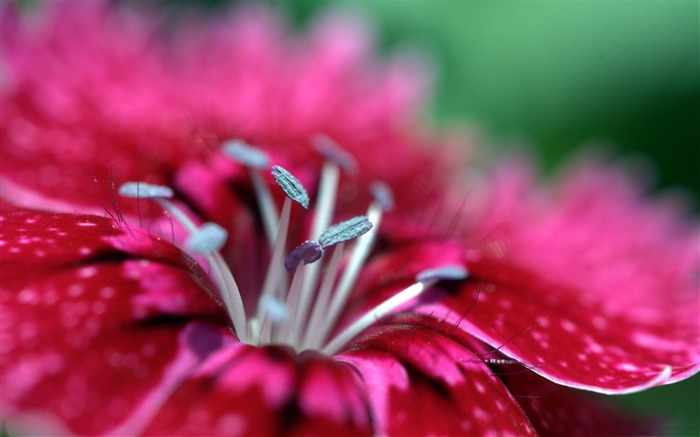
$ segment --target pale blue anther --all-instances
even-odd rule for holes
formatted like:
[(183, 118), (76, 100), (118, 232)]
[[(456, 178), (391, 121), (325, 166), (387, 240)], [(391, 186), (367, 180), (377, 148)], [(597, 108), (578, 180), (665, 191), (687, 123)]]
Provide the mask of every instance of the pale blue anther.
[(217, 251), (223, 247), (228, 237), (227, 231), (216, 223), (206, 222), (193, 233), (189, 237), (186, 244), (188, 249), (195, 253), (206, 254)]
[(319, 238), (319, 242), (323, 248), (326, 248), (358, 237), (369, 231), (372, 227), (372, 223), (364, 216), (358, 216), (339, 223), (332, 226), (322, 233)]
[(224, 154), (240, 164), (253, 168), (260, 169), (265, 169), (269, 167), (270, 161), (267, 154), (258, 148), (250, 145), (241, 140), (228, 140), (222, 146), (222, 150)]
[(454, 281), (463, 280), (467, 278), (469, 274), (468, 270), (460, 266), (444, 266), (425, 270), (419, 273), (415, 278), (416, 282), (441, 281)]
[(313, 140), (313, 148), (327, 160), (337, 165), (345, 171), (351, 173), (355, 172), (357, 169), (357, 163), (354, 157), (348, 152), (342, 148), (334, 141), (328, 137), (322, 134), (317, 134)]
[(383, 211), (391, 211), (394, 207), (394, 200), (393, 193), (390, 187), (385, 183), (381, 181), (373, 181), (370, 186), (370, 191), (373, 197), (375, 202), (380, 206)]
[(284, 192), (287, 197), (296, 202), (306, 209), (308, 209), (310, 201), (307, 192), (298, 179), (285, 169), (279, 166), (272, 166), (272, 174), (277, 184)]
[(121, 196), (133, 198), (153, 199), (158, 198), (172, 198), (174, 194), (172, 189), (166, 186), (155, 185), (143, 182), (126, 182), (120, 186), (119, 191), (118, 191)]
[(309, 264), (314, 262), (320, 259), (323, 253), (323, 249), (319, 242), (308, 240), (298, 246), (286, 256), (284, 263), (286, 270), (290, 272), (294, 272), (300, 263)]
[(274, 296), (262, 296), (259, 303), (264, 313), (273, 324), (279, 324), (285, 321), (289, 316), (289, 312), (284, 301)]

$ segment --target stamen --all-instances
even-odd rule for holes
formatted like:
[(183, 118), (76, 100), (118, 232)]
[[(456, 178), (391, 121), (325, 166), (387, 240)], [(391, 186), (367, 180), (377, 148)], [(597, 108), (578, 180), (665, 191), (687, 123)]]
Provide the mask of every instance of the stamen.
[[(280, 267), (283, 263), (283, 253), (286, 243), (291, 211), (291, 202), (292, 200), (300, 204), (307, 209), (309, 205), (309, 200), (307, 192), (300, 182), (293, 175), (283, 168), (279, 166), (272, 166), (272, 174), (276, 182), (284, 192), (287, 197), (284, 202), (272, 254), (263, 286), (260, 299), (265, 299), (275, 296), (280, 299), (285, 299), (286, 296), (276, 296), (279, 284), (284, 273)], [(266, 324), (265, 315), (261, 305), (258, 305), (258, 310), (255, 318), (256, 322), (250, 327), (261, 326), (261, 332), (252, 334), (256, 335), (259, 342), (266, 339), (262, 336), (266, 331)]]
[[(322, 325), (323, 319), (327, 317), (328, 304), (332, 296), (332, 290), (343, 253), (344, 243), (340, 243), (334, 249), (332, 257), (326, 270), (319, 290), (316, 299), (311, 316), (305, 331), (305, 335), (301, 343), (303, 349), (324, 339), (319, 337), (321, 333), (319, 329)], [(294, 327), (291, 338), (294, 342), (297, 340), (303, 328), (303, 322), (306, 320), (298, 320), (299, 323)]]
[(223, 144), (222, 149), (224, 154), (235, 161), (243, 165), (247, 166), (251, 179), (260, 211), (267, 240), (271, 248), (274, 244), (275, 236), (278, 226), (278, 212), (273, 198), (268, 186), (265, 182), (260, 171), (269, 168), (269, 157), (265, 152), (240, 140), (230, 140)]
[(466, 269), (460, 266), (454, 266), (445, 266), (426, 270), (420, 273), (416, 277), (416, 281), (421, 282), (425, 282), (433, 280), (462, 280), (467, 278), (469, 273)]
[[(316, 138), (315, 148), (325, 157), (311, 229), (311, 239), (299, 245), (285, 257), (284, 253), (290, 224), (292, 203), (296, 202), (308, 210), (310, 201), (307, 191), (291, 173), (279, 166), (272, 166), (272, 176), (286, 196), (279, 216), (271, 191), (260, 170), (269, 167), (269, 158), (264, 152), (241, 141), (228, 141), (222, 146), (223, 154), (246, 167), (250, 173), (271, 251), (269, 264), (261, 291), (255, 316), (247, 320), (238, 286), (219, 251), (224, 245), (228, 236), (225, 229), (214, 223), (205, 223), (199, 227), (170, 199), (174, 194), (169, 187), (133, 182), (125, 183), (118, 192), (124, 196), (151, 199), (158, 204), (187, 230), (189, 235), (185, 245), (189, 251), (206, 257), (221, 297), (241, 342), (258, 345), (277, 343), (289, 345), (298, 351), (310, 348), (329, 354), (335, 353), (379, 319), (397, 310), (440, 281), (465, 279), (469, 273), (462, 266), (447, 266), (426, 270), (416, 276), (416, 283), (381, 303), (345, 328), (336, 336), (326, 340), (333, 331), (345, 305), (374, 244), (383, 213), (395, 207), (391, 188), (381, 182), (373, 182), (370, 187), (374, 199), (365, 216), (358, 216), (329, 227), (334, 211), (341, 168), (351, 172), (357, 168), (354, 158), (325, 136)], [(314, 263), (322, 257), (324, 250), (335, 246), (317, 292), (316, 284), (320, 275), (321, 263)], [(344, 257), (345, 243), (356, 238), (342, 275), (338, 274)], [(289, 289), (287, 272), (294, 272)]]
[(317, 134), (314, 139), (314, 149), (323, 156), (326, 160), (331, 162), (342, 168), (345, 171), (349, 173), (354, 173), (357, 169), (357, 163), (354, 157), (349, 153), (338, 145), (337, 143), (327, 136), (322, 134)]
[[(285, 343), (294, 346), (296, 342), (296, 337), (292, 337), (292, 332), (299, 319), (298, 313), (301, 285), (309, 264), (314, 263), (319, 260), (323, 252), (322, 247), (316, 242), (312, 241), (308, 241), (297, 247), (285, 260), (285, 266), (289, 271), (293, 266), (294, 274), (287, 298), (287, 307), (292, 315), (292, 319), (286, 323), (283, 324), (280, 330), (280, 340)], [(299, 265), (302, 260), (303, 264)]]
[[(335, 275), (337, 268), (337, 264), (333, 273), (333, 278), (328, 276), (331, 272), (330, 267), (327, 272), (316, 302), (309, 325), (304, 342), (322, 341), (330, 328), (323, 325), (323, 320), (334, 320), (339, 310), (335, 307), (343, 305), (347, 296), (343, 296), (339, 297), (337, 292), (331, 294), (331, 289), (334, 281), (325, 279), (335, 279)], [(338, 244), (340, 245), (334, 253), (334, 258), (339, 257), (337, 262), (339, 265), (342, 249), (342, 243), (364, 235), (373, 227), (372, 223), (364, 216), (358, 216), (332, 226), (320, 235), (319, 242), (324, 248)], [(297, 325), (304, 322), (301, 320), (297, 320)], [(297, 326), (294, 331), (297, 332), (301, 329)], [(340, 298), (344, 301), (342, 303), (338, 302)], [(331, 311), (331, 317), (326, 311)], [(327, 306), (330, 299), (330, 307)]]
[(266, 296), (261, 299), (259, 304), (263, 310), (264, 314), (267, 316), (267, 320), (270, 320), (275, 325), (279, 325), (289, 318), (289, 313), (285, 304), (281, 299), (273, 296)]
[(220, 250), (224, 245), (228, 237), (227, 231), (216, 223), (207, 222), (189, 236), (186, 245), (190, 251), (201, 254), (205, 254)]
[(372, 227), (372, 223), (364, 216), (358, 216), (339, 223), (332, 226), (321, 234), (319, 238), (319, 242), (323, 248), (326, 248), (358, 237), (369, 231)]
[(392, 210), (394, 207), (394, 200), (393, 193), (390, 187), (385, 183), (381, 181), (373, 181), (370, 186), (370, 191), (372, 194), (375, 202), (380, 206), (381, 206), (382, 210), (387, 212)]
[[(314, 148), (326, 158), (322, 167), (314, 215), (311, 228), (310, 238), (318, 239), (323, 231), (329, 227), (334, 211), (341, 169), (355, 171), (356, 163), (353, 157), (329, 138), (319, 134), (314, 140)], [(300, 290), (294, 318), (291, 339), (295, 342), (304, 325), (307, 321), (307, 317), (321, 270), (321, 263), (308, 266)]]
[(284, 192), (286, 196), (299, 204), (306, 209), (308, 209), (310, 201), (306, 190), (296, 177), (295, 177), (285, 169), (280, 166), (272, 166), (272, 174), (277, 184)]
[[(387, 200), (393, 200), (393, 195), (388, 185), (380, 182), (381, 188), (374, 190), (375, 200), (369, 207), (367, 215), (370, 222), (374, 224), (372, 230), (359, 237), (356, 243), (351, 257), (335, 290), (332, 294), (333, 298), (327, 310), (323, 307), (325, 314), (325, 323), (321, 325), (323, 320), (311, 318), (314, 324), (310, 324), (309, 333), (313, 332), (315, 344), (305, 344), (308, 348), (313, 345), (320, 346), (337, 322), (338, 318), (350, 295), (352, 288), (355, 284), (362, 268), (373, 246), (383, 213), (387, 205)], [(311, 341), (308, 333), (307, 338)]]
[(141, 198), (152, 199), (175, 218), (191, 234), (196, 232), (198, 228), (194, 222), (179, 208), (173, 203), (167, 199), (173, 196), (173, 192), (171, 188), (164, 186), (153, 185), (141, 182), (126, 182), (119, 187), (119, 194), (125, 197)]
[(319, 186), (310, 238), (314, 239), (318, 239), (323, 230), (327, 228), (330, 224), (334, 210), (338, 184), (340, 175), (339, 167), (333, 163), (328, 162), (323, 165)]
[[(453, 280), (457, 278), (466, 278), (467, 274), (466, 270), (462, 269), (461, 275), (457, 274), (459, 267), (448, 266), (450, 267), (433, 269), (420, 273), (416, 278), (417, 282), (381, 303), (350, 325), (324, 346), (320, 352), (330, 355), (337, 353), (342, 347), (378, 320), (388, 315), (399, 307), (417, 297), (426, 290), (429, 289), (441, 280)], [(440, 272), (445, 273), (442, 276)]]
[[(205, 224), (202, 228), (198, 228), (194, 222), (179, 208), (165, 197), (172, 197), (172, 190), (168, 187), (158, 186), (137, 182), (128, 182), (121, 185), (118, 193), (126, 197), (132, 197), (145, 193), (165, 210), (187, 230), (191, 235), (188, 241), (188, 245), (194, 245), (199, 253), (205, 256), (215, 277), (220, 295), (234, 326), (235, 331), (241, 342), (245, 342), (247, 338), (246, 328), (247, 324), (245, 311), (239, 289), (223, 257), (219, 254), (218, 250), (225, 243), (226, 237), (222, 241), (221, 234), (223, 229), (217, 230), (215, 224)], [(210, 245), (211, 250), (206, 250), (206, 239)]]
[(119, 194), (125, 197), (146, 199), (167, 198), (172, 198), (174, 195), (173, 191), (170, 187), (150, 184), (143, 182), (126, 182), (119, 187)]
[[(280, 267), (283, 262), (283, 252), (285, 247), (289, 224), (292, 202), (290, 198), (286, 198), (283, 206), (278, 228), (272, 253), (263, 285), (260, 297), (260, 301), (274, 297), (284, 298), (280, 296), (276, 296), (280, 279), (282, 275), (282, 270)], [(262, 307), (259, 302), (257, 312), (253, 322), (250, 326), (253, 338), (259, 342), (263, 339), (260, 336), (263, 331), (257, 332), (253, 331), (255, 325), (264, 330), (265, 318), (265, 314)]]
[(310, 264), (320, 259), (323, 253), (323, 249), (320, 244), (314, 241), (306, 241), (295, 248), (285, 259), (284, 264), (287, 271), (291, 272), (295, 272), (299, 264), (303, 261), (304, 264)]
[(237, 162), (250, 168), (263, 170), (269, 167), (269, 156), (261, 150), (246, 143), (240, 140), (228, 140), (222, 146), (222, 151), (229, 157)]

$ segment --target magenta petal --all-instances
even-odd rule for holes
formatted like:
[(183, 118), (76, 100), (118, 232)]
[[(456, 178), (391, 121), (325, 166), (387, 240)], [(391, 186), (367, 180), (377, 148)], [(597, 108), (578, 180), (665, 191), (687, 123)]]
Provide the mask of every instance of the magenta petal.
[(449, 240), (442, 241), (428, 240), (414, 240), (401, 244), (396, 244), (391, 250), (384, 253), (380, 253), (371, 258), (363, 270), (357, 285), (357, 295), (363, 298), (362, 306), (371, 307), (387, 298), (398, 290), (416, 282), (416, 276), (426, 270), (447, 266), (465, 266), (465, 250), (463, 245)]
[(399, 324), (397, 319), (391, 324), (374, 328), (369, 335), (354, 343), (352, 349), (342, 354), (338, 359), (351, 363), (359, 370), (369, 395), (378, 435), (532, 435), (533, 431), (525, 415), (499, 379), (467, 345), (445, 335), (449, 330), (449, 324), (439, 332), (422, 324), (427, 323), (436, 324), (422, 318), (413, 317), (408, 324)]
[(108, 204), (108, 198), (97, 202), (95, 180), (110, 181), (115, 174), (118, 181), (137, 180), (137, 175), (148, 175), (149, 182), (165, 182), (165, 177), (187, 152), (176, 131), (186, 117), (177, 116), (182, 99), (175, 96), (173, 82), (156, 60), (160, 55), (146, 53), (151, 44), (155, 19), (150, 23), (143, 14), (138, 20), (102, 1), (89, 3), (62, 1), (42, 3), (38, 8), (22, 9), (14, 23), (2, 32), (2, 61), (10, 86), (4, 87), (2, 95), (3, 116), (1, 161), (2, 177), (21, 186), (25, 186), (50, 199), (96, 208), (102, 203)]
[(163, 303), (168, 301), (183, 308), (190, 304), (193, 312), (215, 312), (214, 307), (208, 299), (200, 299), (204, 290), (213, 295), (214, 286), (206, 273), (188, 256), (174, 245), (141, 229), (118, 224), (114, 220), (97, 216), (60, 214), (32, 211), (3, 206), (0, 216), (3, 234), (0, 252), (3, 262), (0, 271), (4, 295), (8, 300), (16, 298), (11, 291), (22, 291), (18, 298), (23, 302), (31, 302), (36, 296), (29, 285), (33, 282), (53, 288), (48, 304), (60, 303), (66, 293), (77, 293), (75, 288), (97, 290), (103, 287), (117, 289), (121, 286), (136, 292), (130, 282), (137, 282), (143, 289), (139, 299), (149, 299), (150, 294), (161, 295)]
[[(115, 227), (113, 220), (96, 217), (2, 210), (3, 233), (0, 301), (2, 305), (0, 352), (3, 387), (0, 397), (4, 420), (21, 431), (89, 434), (134, 433), (142, 428), (172, 389), (194, 365), (216, 347), (220, 337), (217, 331), (200, 324), (187, 322), (187, 317), (199, 315), (218, 317), (220, 309), (207, 295), (202, 276), (179, 249), (152, 236)], [(151, 259), (141, 259), (114, 246), (116, 241), (133, 241), (135, 249), (148, 246)]]
[[(687, 378), (699, 371), (700, 355), (700, 336), (697, 323), (697, 307), (669, 305), (655, 312), (653, 317), (635, 319), (627, 315), (606, 312), (596, 299), (587, 299), (578, 291), (552, 285), (533, 275), (500, 262), (486, 261), (470, 263), (472, 278), (459, 292), (449, 296), (440, 304), (425, 304), (418, 312), (444, 318), (469, 333), (497, 348), (506, 355), (532, 367), (535, 372), (553, 381), (572, 387), (612, 394), (633, 392)], [(469, 310), (471, 304), (478, 293), (478, 302)]]
[[(8, 333), (20, 343), (11, 350), (4, 345), (0, 375), (4, 381), (1, 399), (4, 418), (12, 429), (29, 434), (64, 433), (68, 431), (82, 435), (125, 435), (137, 433), (142, 429), (173, 390), (216, 343), (211, 329), (194, 324), (164, 325), (142, 325), (120, 330), (113, 327), (95, 328), (96, 323), (88, 323), (84, 336), (64, 335), (57, 338), (54, 334), (62, 331), (64, 327), (30, 320), (19, 323), (17, 329)], [(194, 350), (192, 344), (200, 345)]]
[[(101, 207), (95, 197), (95, 178), (99, 192), (111, 182), (142, 181), (183, 187), (179, 171), (186, 163), (198, 160), (231, 136), (265, 147), (276, 161), (286, 161), (297, 172), (317, 175), (319, 157), (309, 149), (310, 137), (320, 132), (326, 133), (363, 162), (358, 188), (378, 178), (395, 188), (408, 187), (396, 193), (398, 210), (424, 210), (426, 202), (441, 198), (447, 175), (458, 167), (445, 150), (424, 146), (444, 142), (405, 128), (415, 124), (422, 96), (428, 89), (430, 72), (425, 63), (402, 54), (388, 62), (377, 62), (364, 24), (341, 13), (317, 22), (305, 37), (293, 37), (272, 9), (258, 5), (241, 7), (208, 20), (189, 15), (166, 33), (159, 29), (157, 11), (143, 5), (116, 6), (104, 1), (86, 3), (79, 1), (48, 2), (3, 14), (1, 46), (5, 85), (2, 92), (3, 122), (0, 132), (2, 144), (0, 164), (3, 180), (33, 191), (38, 198), (51, 199), (56, 205), (41, 204), (44, 209), (69, 204), (82, 205), (81, 212)], [(365, 208), (370, 196), (362, 188), (339, 203), (339, 211), (358, 213), (357, 206)], [(221, 199), (219, 189), (203, 195), (202, 204)], [(16, 190), (11, 190), (12, 200), (19, 200)], [(128, 202), (123, 209), (135, 212)], [(108, 195), (100, 203), (110, 205)]]
[(106, 238), (124, 235), (124, 229), (119, 229), (113, 220), (87, 215), (66, 215), (24, 210), (4, 204), (0, 212), (0, 220), (2, 224), (3, 242), (0, 247), (3, 263), (2, 268), (3, 280), (8, 275), (15, 277), (26, 276), (30, 278), (37, 264), (45, 268), (55, 268), (68, 263), (80, 263), (112, 250), (112, 246)]
[(524, 372), (520, 366), (507, 364), (496, 368), (495, 372), (499, 375), (527, 415), (539, 435), (566, 436), (663, 435), (663, 424), (660, 418), (636, 417), (610, 405), (598, 396), (588, 395), (579, 391), (558, 385), (531, 372)]
[(230, 343), (215, 354), (189, 379), (176, 390), (146, 431), (147, 435), (371, 435), (367, 406), (351, 369), (346, 365), (309, 352), (296, 356), (289, 350), (277, 347), (257, 348), (242, 344)]

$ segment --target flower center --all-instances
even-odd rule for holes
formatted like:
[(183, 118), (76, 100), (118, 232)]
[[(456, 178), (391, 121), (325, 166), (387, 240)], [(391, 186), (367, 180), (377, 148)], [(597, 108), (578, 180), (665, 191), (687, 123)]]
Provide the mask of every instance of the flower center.
[(182, 225), (189, 235), (183, 249), (206, 258), (219, 294), (240, 341), (254, 345), (278, 344), (287, 345), (298, 351), (313, 349), (329, 355), (333, 354), (374, 323), (418, 296), (441, 280), (458, 280), (467, 277), (467, 272), (462, 266), (439, 266), (416, 275), (414, 283), (358, 317), (349, 325), (337, 333), (333, 331), (337, 324), (354, 286), (372, 249), (383, 214), (393, 208), (393, 197), (387, 185), (376, 181), (371, 187), (374, 200), (369, 206), (366, 214), (329, 226), (333, 217), (341, 170), (351, 171), (357, 167), (354, 159), (327, 137), (317, 137), (316, 149), (324, 158), (309, 238), (285, 255), (292, 206), (296, 203), (307, 210), (311, 203), (306, 190), (292, 174), (280, 166), (271, 166), (271, 173), (278, 187), (286, 196), (280, 213), (262, 173), (270, 167), (270, 160), (263, 151), (237, 140), (226, 142), (221, 149), (225, 156), (247, 167), (261, 214), (262, 225), (272, 253), (254, 314), (247, 312), (234, 276), (219, 251), (227, 241), (227, 231), (217, 224), (208, 222), (198, 227), (171, 199), (174, 194), (170, 188), (139, 182), (127, 182), (119, 188), (121, 196), (153, 200)]

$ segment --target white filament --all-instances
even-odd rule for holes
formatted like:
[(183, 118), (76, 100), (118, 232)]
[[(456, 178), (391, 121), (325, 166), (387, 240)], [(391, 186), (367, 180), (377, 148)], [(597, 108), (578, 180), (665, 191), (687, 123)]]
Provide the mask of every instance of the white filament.
[(272, 248), (274, 245), (277, 229), (279, 225), (278, 220), (278, 213), (271, 193), (260, 172), (254, 168), (249, 168), (249, 172), (260, 210), (263, 225), (269, 246)]
[[(327, 308), (332, 296), (332, 289), (336, 279), (337, 273), (344, 250), (345, 243), (340, 243), (333, 248), (333, 253), (314, 303), (312, 314), (305, 331), (305, 335), (300, 345), (302, 349), (311, 348), (322, 339), (319, 337), (320, 329), (327, 314)], [(302, 328), (301, 322), (292, 333), (291, 339), (296, 342), (299, 338)]]
[(336, 353), (346, 344), (363, 331), (380, 319), (386, 316), (399, 307), (420, 295), (424, 291), (429, 288), (437, 282), (437, 280), (422, 282), (417, 282), (381, 303), (358, 319), (336, 336), (333, 339), (320, 349), (322, 353), (332, 355)]
[[(247, 340), (246, 317), (245, 311), (240, 292), (233, 276), (225, 261), (218, 251), (210, 251), (204, 255), (209, 263), (213, 275), (215, 276), (220, 295), (234, 326), (236, 333), (240, 341), (244, 342)], [(172, 217), (184, 226), (187, 231), (191, 234), (195, 234), (198, 230), (196, 224), (179, 208), (169, 200), (161, 198), (153, 199), (164, 209), (170, 213)]]
[(354, 249), (347, 266), (335, 290), (332, 294), (333, 297), (325, 315), (325, 324), (318, 327), (318, 331), (315, 335), (316, 343), (307, 345), (308, 346), (321, 346), (317, 343), (323, 342), (336, 323), (339, 316), (349, 297), (353, 287), (366, 260), (374, 244), (382, 216), (382, 209), (379, 204), (373, 203), (370, 207), (367, 213), (368, 220), (373, 224), (373, 228), (368, 232), (357, 239)]
[[(315, 241), (330, 224), (334, 210), (336, 196), (340, 173), (339, 166), (328, 160), (323, 166), (319, 186), (318, 196), (315, 209), (310, 238)], [(315, 263), (308, 266), (299, 293), (299, 301), (294, 312), (293, 323), (289, 340), (293, 342), (297, 342), (300, 332), (303, 328), (307, 318), (322, 265), (321, 263)]]
[[(279, 282), (283, 274), (283, 262), (285, 246), (291, 212), (292, 200), (287, 197), (284, 202), (274, 243), (272, 255), (270, 261), (260, 297), (260, 300), (269, 299), (273, 297), (285, 298), (281, 296), (276, 296)], [(266, 314), (262, 305), (258, 305), (258, 310), (254, 319), (258, 323), (264, 328)]]

